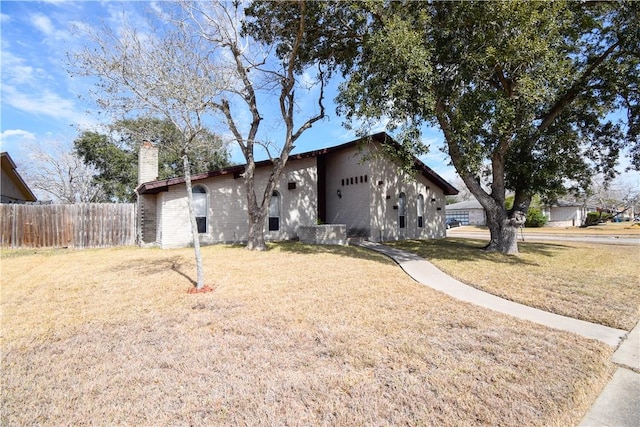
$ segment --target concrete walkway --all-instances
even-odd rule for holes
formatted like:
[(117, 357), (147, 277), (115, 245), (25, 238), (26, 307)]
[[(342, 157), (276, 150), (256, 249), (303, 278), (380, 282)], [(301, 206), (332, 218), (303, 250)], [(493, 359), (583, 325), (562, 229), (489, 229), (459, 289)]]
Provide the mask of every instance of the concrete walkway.
[(616, 373), (579, 426), (640, 426), (640, 323), (629, 334), (625, 331), (547, 312), (500, 298), (467, 285), (445, 274), (428, 261), (414, 254), (376, 243), (364, 241), (358, 245), (386, 255), (392, 259), (410, 276), (418, 282), (458, 299), (502, 313), (557, 329), (572, 332), (587, 338), (599, 340), (615, 348), (623, 341), (612, 357), (612, 361), (618, 366)]

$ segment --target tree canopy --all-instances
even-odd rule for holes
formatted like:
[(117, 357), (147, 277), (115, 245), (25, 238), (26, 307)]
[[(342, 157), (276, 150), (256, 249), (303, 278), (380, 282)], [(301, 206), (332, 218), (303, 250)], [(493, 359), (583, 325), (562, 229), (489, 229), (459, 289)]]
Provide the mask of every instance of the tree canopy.
[[(94, 183), (100, 187), (104, 198), (113, 201), (135, 201), (135, 189), (137, 185), (138, 152), (141, 142), (147, 140), (159, 148), (159, 164), (158, 179), (165, 179), (178, 176), (184, 176), (184, 166), (179, 142), (181, 138), (180, 131), (168, 120), (141, 117), (136, 119), (121, 119), (111, 125), (108, 133), (102, 133), (91, 131), (84, 131), (74, 142), (75, 152), (88, 164), (95, 168)], [(220, 138), (208, 131), (198, 135), (197, 141), (193, 143), (188, 155), (192, 173), (198, 173), (222, 168), (229, 165), (229, 155)]]
[[(325, 28), (340, 40), (348, 28), (356, 36), (356, 49), (349, 43), (342, 49), (318, 51), (318, 55), (329, 55), (341, 63), (346, 78), (338, 95), (339, 111), (353, 124), (365, 119), (387, 120), (389, 129), (400, 131), (405, 148), (411, 152), (425, 148), (416, 143), (416, 136), (424, 125), (437, 125), (443, 132), (447, 151), (454, 166), (466, 185), (487, 211), (491, 240), (488, 249), (517, 254), (515, 231), (522, 225), (532, 196), (538, 194), (548, 198), (563, 191), (567, 184), (588, 185), (590, 175), (599, 171), (613, 176), (613, 169), (623, 151), (631, 155), (637, 168), (640, 143), (638, 135), (638, 81), (640, 77), (640, 4), (635, 2), (519, 2), (505, 1), (483, 2), (446, 2), (372, 1), (368, 2), (337, 2), (325, 7), (324, 12), (338, 8), (341, 12), (315, 19), (332, 22)], [(508, 212), (504, 207), (506, 189), (515, 191), (515, 205)], [(490, 183), (487, 190), (479, 183), (485, 180)], [(344, 50), (352, 55), (345, 59)]]

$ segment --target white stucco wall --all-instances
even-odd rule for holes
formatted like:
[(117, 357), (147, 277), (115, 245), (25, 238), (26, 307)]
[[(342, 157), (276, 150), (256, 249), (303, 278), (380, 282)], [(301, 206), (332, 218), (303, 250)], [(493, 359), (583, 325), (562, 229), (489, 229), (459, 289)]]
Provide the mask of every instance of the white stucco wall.
[[(366, 232), (365, 236), (375, 241), (394, 240), (409, 238), (445, 238), (445, 199), (443, 191), (420, 174), (413, 176), (402, 175), (399, 168), (386, 158), (377, 156), (372, 157), (354, 147), (331, 155), (327, 161), (327, 223), (345, 223), (351, 235), (356, 231)], [(407, 207), (404, 230), (398, 227), (399, 211), (393, 207), (398, 205), (399, 192), (405, 192)], [(418, 227), (417, 198), (420, 193), (424, 198), (423, 227)], [(341, 190), (342, 198), (337, 197), (337, 190)], [(363, 154), (367, 160), (362, 162)], [(350, 184), (353, 177), (355, 184)], [(360, 176), (364, 177), (361, 184)], [(349, 185), (345, 184), (348, 178)]]
[[(412, 176), (403, 175), (400, 170), (391, 160), (381, 157), (373, 157), (364, 162), (358, 148), (353, 147), (324, 155), (325, 179), (326, 222), (330, 224), (345, 224), (349, 234), (367, 237), (374, 241), (395, 240), (409, 238), (445, 238), (445, 197), (443, 191), (418, 172)], [(289, 161), (276, 187), (280, 195), (280, 231), (268, 231), (268, 221), (265, 221), (265, 239), (270, 240), (284, 240), (298, 237), (298, 227), (316, 225), (318, 210), (318, 180), (317, 157)], [(248, 226), (247, 206), (244, 183), (241, 178), (234, 179), (233, 174), (228, 174), (197, 181), (192, 184), (205, 187), (207, 202), (207, 232), (199, 236), (201, 243), (246, 242)], [(188, 246), (192, 243), (184, 183), (178, 184), (157, 195), (157, 240), (163, 248)], [(398, 197), (401, 192), (405, 193), (407, 209), (404, 229), (399, 228)], [(256, 189), (264, 188), (271, 168), (267, 167), (256, 170)], [(419, 194), (424, 197), (423, 227), (418, 227), (417, 203)], [(289, 182), (295, 182), (296, 189), (288, 189)]]
[[(442, 190), (419, 173), (412, 176), (406, 175), (390, 161), (383, 159), (375, 159), (371, 163), (374, 187), (371, 207), (372, 227), (372, 239), (377, 241), (422, 238), (445, 238), (445, 196)], [(405, 194), (407, 202), (405, 225), (404, 229), (399, 228), (399, 196), (401, 192)], [(422, 194), (424, 199), (423, 227), (418, 227), (417, 197)], [(398, 209), (394, 209), (397, 205)]]
[[(348, 235), (360, 234), (369, 235), (370, 227), (371, 181), (369, 165), (360, 163), (360, 156), (355, 148), (340, 151), (326, 156), (326, 222), (332, 224), (346, 224)], [(339, 190), (341, 197), (337, 196)]]
[(546, 226), (551, 227), (569, 227), (582, 225), (584, 218), (582, 207), (577, 206), (563, 207), (554, 206), (552, 207), (543, 209), (543, 213), (548, 219)]
[[(208, 207), (207, 233), (199, 235), (201, 243), (243, 242), (247, 240), (248, 232), (248, 220), (246, 194), (243, 180), (230, 174), (210, 178), (192, 183), (204, 187), (206, 191)], [(314, 158), (289, 161), (275, 189), (280, 193), (280, 231), (268, 231), (268, 225), (265, 221), (265, 239), (270, 240), (290, 239), (297, 236), (297, 226), (302, 225), (312, 225), (316, 223), (317, 208), (316, 204), (317, 198), (316, 192), (317, 172)], [(185, 185), (178, 185), (169, 187), (169, 191), (159, 194), (159, 208), (163, 213), (158, 216), (161, 247), (165, 248), (186, 246), (192, 243), (189, 221)], [(266, 184), (270, 167), (256, 169), (256, 188), (259, 192)], [(296, 182), (296, 189), (288, 190), (288, 182)]]

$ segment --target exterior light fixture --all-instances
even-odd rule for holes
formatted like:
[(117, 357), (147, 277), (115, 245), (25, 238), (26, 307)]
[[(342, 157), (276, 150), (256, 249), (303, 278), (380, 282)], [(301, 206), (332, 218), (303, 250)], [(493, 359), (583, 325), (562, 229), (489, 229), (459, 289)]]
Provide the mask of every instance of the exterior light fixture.
[(338, 198), (342, 198), (342, 194), (340, 188), (339, 190), (338, 188), (337, 193)]

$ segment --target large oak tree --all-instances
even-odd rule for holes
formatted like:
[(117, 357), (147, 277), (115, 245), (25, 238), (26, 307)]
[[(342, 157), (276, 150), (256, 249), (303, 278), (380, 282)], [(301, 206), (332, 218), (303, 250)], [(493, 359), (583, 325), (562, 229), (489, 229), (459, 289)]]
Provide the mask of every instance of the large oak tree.
[[(638, 93), (640, 39), (639, 2), (515, 2), (511, 1), (461, 2), (370, 1), (328, 3), (308, 20), (324, 21), (331, 47), (311, 52), (321, 57), (330, 57), (341, 62), (346, 79), (339, 96), (340, 110), (352, 123), (364, 119), (387, 119), (391, 130), (400, 129), (405, 149), (416, 152), (416, 132), (426, 125), (437, 125), (443, 132), (447, 151), (454, 166), (466, 185), (486, 210), (491, 239), (487, 250), (517, 254), (517, 230), (524, 222), (530, 201), (535, 193), (549, 199), (570, 183), (587, 185), (591, 173), (602, 172), (611, 174), (622, 151), (630, 150), (638, 167)], [(506, 190), (516, 192), (512, 209), (505, 209)], [(488, 188), (481, 185), (486, 179)]]

